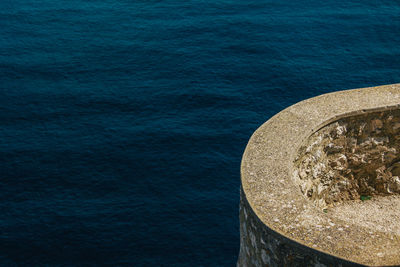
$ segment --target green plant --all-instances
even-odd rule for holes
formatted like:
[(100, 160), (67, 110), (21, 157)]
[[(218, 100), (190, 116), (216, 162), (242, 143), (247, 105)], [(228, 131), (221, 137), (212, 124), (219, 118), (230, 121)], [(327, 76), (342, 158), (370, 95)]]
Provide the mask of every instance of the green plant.
[(360, 198), (361, 201), (369, 200), (373, 197), (366, 195), (361, 195)]

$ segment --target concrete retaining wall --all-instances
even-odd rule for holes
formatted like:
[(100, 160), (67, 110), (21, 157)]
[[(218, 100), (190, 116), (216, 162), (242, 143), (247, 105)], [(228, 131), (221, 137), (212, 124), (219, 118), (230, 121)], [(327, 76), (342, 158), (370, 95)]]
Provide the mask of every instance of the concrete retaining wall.
[[(387, 198), (388, 192), (396, 192), (392, 184), (397, 176), (392, 166), (400, 165), (400, 159), (397, 155), (400, 124), (400, 84), (343, 91), (324, 95), (303, 101), (282, 111), (263, 124), (252, 136), (243, 155), (241, 170), (240, 232), (242, 238), (237, 266), (400, 266), (400, 233), (395, 225), (398, 221), (389, 220), (385, 221), (368, 215), (374, 213), (376, 207), (392, 207), (379, 210), (377, 217), (389, 217), (394, 214), (400, 214), (400, 198)], [(360, 151), (359, 144), (367, 156), (363, 166), (347, 171), (348, 164), (334, 172), (325, 189), (329, 193), (314, 194), (327, 176), (327, 172), (336, 167), (332, 162), (341, 159), (341, 153), (351, 157), (351, 151)], [(333, 138), (331, 132), (342, 124), (353, 130), (349, 134), (349, 142)], [(332, 168), (315, 176), (311, 171), (321, 156), (324, 151), (323, 164), (327, 164)], [(336, 185), (340, 184), (339, 174), (352, 184), (332, 198)], [(354, 143), (358, 133), (355, 128), (365, 124), (359, 120), (364, 120), (369, 130)], [(368, 202), (358, 199), (365, 192), (370, 192), (373, 198)], [(365, 181), (377, 184), (374, 190), (372, 186), (361, 187)], [(339, 143), (345, 146), (337, 151), (330, 151), (331, 146), (335, 148)], [(387, 182), (380, 185), (379, 180), (385, 173)], [(313, 141), (328, 138), (314, 147)], [(384, 154), (370, 153), (368, 149), (374, 149)], [(355, 193), (351, 191), (358, 185), (361, 189)], [(303, 189), (305, 183), (310, 184), (310, 188)], [(311, 165), (306, 161), (310, 159), (314, 159)], [(379, 143), (384, 139), (386, 147)], [(353, 147), (347, 147), (347, 143), (352, 143)], [(369, 169), (364, 173), (358, 174), (364, 169)], [(390, 133), (390, 137), (380, 137)]]

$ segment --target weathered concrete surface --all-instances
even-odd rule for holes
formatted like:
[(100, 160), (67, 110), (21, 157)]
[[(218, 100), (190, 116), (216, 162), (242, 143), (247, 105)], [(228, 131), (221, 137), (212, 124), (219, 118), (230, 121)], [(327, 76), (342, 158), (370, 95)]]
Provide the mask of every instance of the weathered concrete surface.
[(295, 266), (354, 265), (387, 266), (400, 265), (400, 236), (397, 231), (387, 231), (386, 228), (375, 227), (354, 221), (338, 215), (333, 212), (325, 212), (299, 189), (299, 183), (293, 175), (298, 168), (296, 162), (301, 147), (305, 145), (312, 134), (328, 124), (347, 117), (374, 112), (400, 109), (400, 84), (390, 85), (337, 92), (316, 97), (298, 103), (277, 114), (260, 127), (252, 136), (243, 155), (241, 170), (242, 193), (241, 210), (241, 248), (238, 262), (238, 266), (275, 266), (288, 265)]

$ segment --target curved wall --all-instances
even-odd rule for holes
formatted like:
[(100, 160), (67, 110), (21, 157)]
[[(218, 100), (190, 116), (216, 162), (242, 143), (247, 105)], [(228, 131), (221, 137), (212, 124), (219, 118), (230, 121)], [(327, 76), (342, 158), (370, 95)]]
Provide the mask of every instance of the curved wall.
[[(388, 196), (400, 193), (400, 179), (397, 173), (400, 160), (398, 153), (400, 146), (400, 84), (343, 91), (324, 95), (300, 102), (277, 114), (261, 126), (252, 136), (243, 155), (241, 170), (240, 232), (241, 238), (238, 266), (356, 266), (360, 265), (379, 266), (400, 266), (400, 230), (393, 226), (391, 220), (383, 221), (374, 217), (390, 215), (392, 213), (400, 214), (400, 197), (394, 199)], [(383, 207), (391, 207), (375, 212), (376, 206)], [(355, 211), (360, 207), (368, 213), (359, 213)], [(365, 214), (373, 214), (377, 214), (364, 219)]]
[(322, 209), (326, 208), (344, 201), (356, 200), (362, 197), (367, 198), (374, 196), (385, 196), (400, 193), (400, 110), (384, 110), (380, 112), (375, 112), (343, 118), (320, 129), (309, 137), (304, 146), (302, 146), (294, 163), (295, 167), (294, 179), (299, 186), (304, 196), (312, 201)]

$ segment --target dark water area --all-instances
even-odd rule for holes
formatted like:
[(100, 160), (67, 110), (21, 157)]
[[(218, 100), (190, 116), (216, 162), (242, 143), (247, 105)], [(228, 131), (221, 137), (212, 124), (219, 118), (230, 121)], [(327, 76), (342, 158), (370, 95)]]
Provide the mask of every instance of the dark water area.
[(396, 0), (332, 1), (204, 1), (52, 0), (2, 0), (0, 7), (0, 266), (235, 266), (239, 247), (239, 230), (238, 213), (241, 155), (252, 132), (271, 116), (290, 105), (307, 98), (332, 91), (400, 82), (400, 2)]

